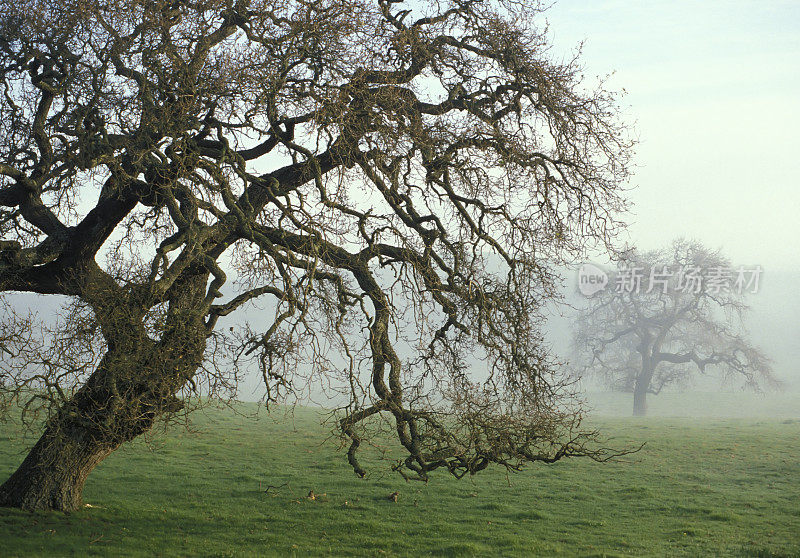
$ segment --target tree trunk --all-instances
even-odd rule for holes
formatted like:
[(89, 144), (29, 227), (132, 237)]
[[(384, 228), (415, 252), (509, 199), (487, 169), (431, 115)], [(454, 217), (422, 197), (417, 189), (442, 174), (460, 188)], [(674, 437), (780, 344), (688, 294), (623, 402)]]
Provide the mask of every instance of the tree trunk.
[(134, 308), (119, 301), (104, 308), (104, 313), (97, 313), (106, 324), (103, 332), (108, 348), (97, 368), (71, 399), (63, 404), (46, 424), (45, 431), (17, 471), (0, 487), (0, 506), (16, 507), (28, 510), (50, 510), (73, 511), (82, 507), (82, 491), (88, 475), (102, 460), (124, 443), (132, 440), (150, 429), (158, 419), (182, 409), (184, 404), (176, 395), (197, 370), (202, 360), (207, 335), (202, 313), (196, 310), (204, 296), (207, 274), (198, 274), (183, 283), (172, 299), (161, 339), (157, 342), (148, 337)]
[(634, 395), (633, 416), (646, 416), (647, 412), (647, 403), (646, 398), (647, 394), (647, 390), (640, 388), (637, 381), (637, 385), (634, 391)]
[(654, 373), (654, 367), (650, 358), (644, 355), (642, 356), (642, 367), (639, 375), (637, 376), (634, 387), (634, 395), (633, 416), (646, 416), (647, 412), (647, 394), (650, 388), (650, 384)]
[(18, 469), (0, 488), (0, 506), (37, 510), (74, 511), (82, 506), (81, 496), (87, 476), (106, 457), (124, 443), (132, 440), (150, 429), (159, 417), (176, 412), (183, 407), (183, 402), (174, 395), (199, 364), (196, 354), (184, 359), (179, 351), (175, 354), (180, 363), (174, 358), (168, 358), (165, 351), (147, 351), (149, 357), (121, 367), (115, 365), (119, 355), (108, 353), (83, 387), (48, 421), (44, 433)]
[(87, 476), (106, 457), (124, 443), (134, 439), (151, 428), (158, 418), (179, 411), (184, 403), (174, 395), (197, 369), (202, 355), (202, 346), (168, 345), (151, 350), (144, 349), (135, 360), (122, 358), (116, 351), (107, 353), (96, 370), (70, 401), (66, 402), (48, 422), (44, 433), (19, 468), (0, 488), (0, 506), (37, 510), (75, 511), (82, 506), (82, 492)]
[(92, 439), (87, 432), (75, 427), (67, 429), (48, 427), (43, 435), (14, 474), (0, 487), (0, 506), (20, 508), (26, 510), (49, 510), (74, 511), (82, 507), (82, 493), (87, 476), (101, 461), (115, 449)]

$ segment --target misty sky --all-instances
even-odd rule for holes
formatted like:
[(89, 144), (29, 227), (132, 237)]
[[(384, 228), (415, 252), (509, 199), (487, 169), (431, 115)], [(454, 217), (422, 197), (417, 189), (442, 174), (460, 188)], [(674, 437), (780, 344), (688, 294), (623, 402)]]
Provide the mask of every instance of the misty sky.
[(628, 219), (630, 240), (644, 249), (661, 248), (677, 235), (695, 238), (714, 248), (722, 248), (736, 265), (762, 265), (766, 272), (800, 270), (800, 253), (797, 249), (800, 232), (800, 142), (797, 138), (800, 118), (800, 2), (728, 1), (724, 2), (654, 1), (649, 2), (560, 0), (546, 13), (556, 53), (565, 53), (584, 40), (583, 59), (587, 76), (604, 75), (616, 70), (608, 86), (629, 92), (623, 101), (627, 120), (633, 122), (640, 143), (636, 151), (636, 167), (629, 198), (636, 204)]

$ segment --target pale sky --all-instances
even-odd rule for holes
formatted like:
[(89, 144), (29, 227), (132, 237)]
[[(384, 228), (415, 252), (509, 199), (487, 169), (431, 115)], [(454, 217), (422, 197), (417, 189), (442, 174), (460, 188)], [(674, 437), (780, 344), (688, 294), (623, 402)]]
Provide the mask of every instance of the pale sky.
[(626, 89), (625, 118), (634, 124), (639, 143), (630, 197), (635, 205), (628, 219), (630, 240), (645, 250), (666, 246), (676, 235), (695, 238), (714, 248), (722, 248), (735, 265), (762, 265), (766, 271), (800, 271), (800, 151), (800, 2), (731, 1), (727, 2), (653, 1), (648, 2), (559, 0), (547, 13), (555, 53), (565, 53), (584, 40), (583, 60), (587, 76), (614, 74), (608, 83), (612, 89)]

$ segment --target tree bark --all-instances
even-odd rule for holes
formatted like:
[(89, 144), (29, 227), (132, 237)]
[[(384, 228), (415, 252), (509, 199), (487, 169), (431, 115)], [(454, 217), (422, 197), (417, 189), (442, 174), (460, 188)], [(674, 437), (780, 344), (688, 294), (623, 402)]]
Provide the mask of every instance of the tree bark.
[(26, 510), (47, 510), (74, 511), (82, 507), (82, 493), (86, 479), (91, 471), (108, 455), (115, 449), (92, 439), (91, 435), (77, 427), (66, 429), (58, 427), (48, 427), (45, 432), (16, 471), (0, 488), (0, 506), (20, 508)]

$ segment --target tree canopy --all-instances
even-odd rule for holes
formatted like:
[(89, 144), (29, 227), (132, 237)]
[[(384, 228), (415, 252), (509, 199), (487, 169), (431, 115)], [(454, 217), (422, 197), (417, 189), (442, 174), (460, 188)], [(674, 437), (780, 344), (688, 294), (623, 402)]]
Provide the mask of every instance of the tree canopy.
[[(75, 508), (86, 476), (111, 451), (186, 405), (192, 395), (215, 396), (233, 388), (248, 359), (259, 365), (272, 402), (306, 381), (345, 387), (349, 402), (339, 411), (338, 430), (349, 442), (348, 460), (364, 476), (356, 451), (373, 424), (390, 424), (407, 455), (396, 468), (420, 480), (439, 467), (461, 477), (495, 463), (510, 466), (578, 454), (603, 455), (585, 444), (592, 436), (578, 427), (580, 414), (563, 405), (564, 386), (556, 376), (537, 327), (541, 305), (554, 296), (554, 265), (581, 254), (587, 243), (609, 243), (616, 229), (631, 148), (612, 93), (585, 83), (578, 59), (552, 60), (540, 6), (522, 1), (275, 0), (123, 1), (114, 0), (9, 0), (0, 9), (0, 234), (0, 291), (67, 296), (71, 306), (58, 331), (41, 338), (33, 318), (5, 308), (0, 390), (5, 402), (49, 409), (45, 432), (17, 473), (0, 488), (0, 503), (31, 508)], [(218, 329), (218, 320), (257, 300), (264, 300), (260, 327)], [(480, 379), (467, 373), (469, 358), (479, 359), (487, 372)]]

